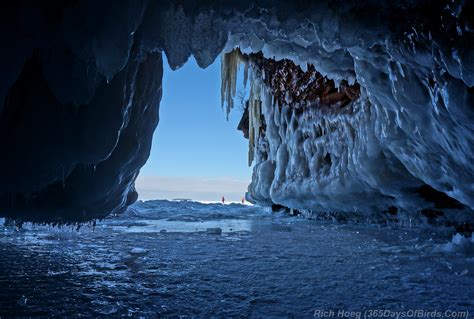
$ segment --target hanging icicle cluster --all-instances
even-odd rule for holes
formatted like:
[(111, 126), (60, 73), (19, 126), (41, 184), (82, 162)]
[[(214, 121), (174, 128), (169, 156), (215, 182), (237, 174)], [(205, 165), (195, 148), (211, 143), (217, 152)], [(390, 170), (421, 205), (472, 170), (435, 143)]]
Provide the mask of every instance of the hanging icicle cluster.
[(244, 63), (247, 65), (244, 60), (240, 50), (236, 49), (228, 53), (223, 54), (221, 60), (221, 105), (223, 109), (225, 104), (225, 108), (226, 114), (228, 119), (230, 111), (231, 111), (234, 105), (234, 99), (236, 92), (236, 85), (238, 70), (239, 72), (240, 63)]
[(338, 110), (342, 109), (360, 96), (360, 87), (358, 83), (351, 84), (343, 80), (337, 84), (332, 80), (325, 77), (317, 71), (313, 65), (308, 65), (306, 71), (292, 61), (287, 59), (277, 60), (264, 57), (262, 52), (243, 54), (238, 48), (222, 56), (222, 85), (221, 89), (222, 101), (222, 106), (226, 105), (227, 118), (233, 106), (236, 89), (237, 74), (241, 63), (245, 64), (244, 79), (244, 86), (246, 86), (249, 68), (251, 72), (250, 77), (250, 92), (248, 101), (249, 161), (249, 167), (254, 159), (254, 149), (260, 135), (264, 133), (262, 123), (262, 89), (269, 93), (272, 98), (274, 104), (279, 106), (286, 105), (296, 108), (306, 107), (310, 104), (314, 107), (327, 108)]
[[(248, 56), (241, 53), (239, 49), (236, 49), (228, 53), (223, 54), (221, 61), (221, 101), (223, 110), (225, 104), (225, 110), (228, 118), (230, 112), (234, 105), (234, 99), (236, 92), (237, 75), (239, 70), (240, 64), (244, 64), (244, 77), (243, 81), (244, 87), (246, 87), (249, 69), (249, 64)], [(251, 72), (250, 81), (250, 90), (248, 107), (249, 121), (249, 148), (248, 161), (249, 167), (252, 163), (254, 158), (254, 150), (262, 127), (261, 118), (262, 118), (261, 101), (262, 82), (258, 77), (256, 72)]]

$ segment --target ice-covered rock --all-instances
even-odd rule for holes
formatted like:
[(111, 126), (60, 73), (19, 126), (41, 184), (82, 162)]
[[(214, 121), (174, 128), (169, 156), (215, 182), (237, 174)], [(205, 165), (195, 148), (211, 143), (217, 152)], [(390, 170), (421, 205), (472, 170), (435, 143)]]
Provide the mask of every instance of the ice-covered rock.
[(470, 237), (466, 237), (458, 233), (453, 236), (451, 241), (437, 248), (438, 251), (440, 251), (448, 253), (452, 253), (473, 254), (474, 252), (474, 234)]

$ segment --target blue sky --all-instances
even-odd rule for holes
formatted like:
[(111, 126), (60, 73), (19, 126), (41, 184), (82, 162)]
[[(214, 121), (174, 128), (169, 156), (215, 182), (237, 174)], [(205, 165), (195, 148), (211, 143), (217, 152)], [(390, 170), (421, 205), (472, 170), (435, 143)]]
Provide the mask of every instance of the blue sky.
[[(160, 106), (160, 121), (154, 135), (152, 150), (148, 161), (141, 171), (137, 184), (137, 189), (146, 199), (157, 198), (183, 197), (201, 200), (212, 200), (223, 190), (238, 201), (246, 190), (246, 185), (250, 182), (251, 171), (247, 164), (248, 140), (244, 139), (242, 133), (236, 129), (242, 113), (237, 106), (233, 111), (228, 122), (220, 103), (220, 57), (207, 69), (200, 69), (192, 57), (180, 70), (171, 71), (164, 60), (163, 95)], [(202, 184), (207, 194), (188, 194), (192, 189), (186, 189), (188, 185), (199, 193)]]

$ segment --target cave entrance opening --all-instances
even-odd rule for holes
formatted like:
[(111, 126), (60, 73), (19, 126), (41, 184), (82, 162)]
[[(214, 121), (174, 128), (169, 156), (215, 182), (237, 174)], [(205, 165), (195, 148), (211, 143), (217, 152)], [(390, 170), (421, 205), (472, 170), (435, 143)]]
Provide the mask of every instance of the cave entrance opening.
[(235, 102), (235, 107), (226, 120), (227, 114), (221, 107), (221, 62), (219, 56), (207, 69), (200, 69), (193, 57), (179, 70), (172, 71), (169, 67), (164, 55), (163, 94), (160, 106), (160, 120), (154, 135), (150, 157), (142, 169), (136, 183), (140, 199), (170, 199), (183, 198), (202, 201), (219, 201), (223, 195), (227, 202), (240, 202), (245, 193), (250, 182), (251, 170), (248, 166), (248, 142), (237, 128), (243, 112), (238, 95)]

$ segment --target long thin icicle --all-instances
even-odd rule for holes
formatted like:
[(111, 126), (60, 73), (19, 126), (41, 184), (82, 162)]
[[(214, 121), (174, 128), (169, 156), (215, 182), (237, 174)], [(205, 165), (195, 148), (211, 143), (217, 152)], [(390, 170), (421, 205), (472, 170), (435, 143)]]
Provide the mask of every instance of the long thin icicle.
[(250, 85), (249, 108), (249, 144), (248, 165), (251, 166), (254, 158), (254, 150), (260, 134), (261, 122), (261, 83), (256, 77), (256, 72), (251, 72)]

